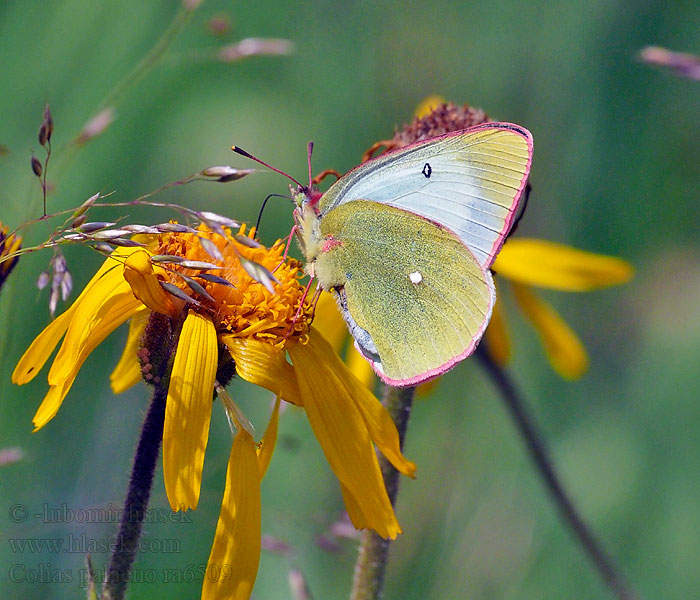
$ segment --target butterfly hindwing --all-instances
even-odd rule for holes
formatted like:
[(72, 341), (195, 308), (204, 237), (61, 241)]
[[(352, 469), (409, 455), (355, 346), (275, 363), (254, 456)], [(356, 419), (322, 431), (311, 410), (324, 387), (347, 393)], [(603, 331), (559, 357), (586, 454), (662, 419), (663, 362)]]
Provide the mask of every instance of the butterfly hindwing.
[(316, 256), (314, 268), (322, 288), (335, 292), (357, 342), (384, 380), (397, 385), (412, 385), (438, 375), (472, 352), (482, 334), (490, 315), (495, 297), (493, 283), (489, 271), (480, 265), (470, 250), (452, 231), (414, 213), (384, 204), (365, 200), (354, 200), (342, 203), (325, 213), (320, 223), (320, 233), (326, 242), (324, 250)]
[(510, 228), (516, 212), (518, 202), (526, 183), (532, 156), (532, 138), (528, 131), (510, 123), (486, 123), (479, 126), (433, 138), (382, 155), (359, 166), (344, 176), (325, 193), (319, 204), (320, 216), (344, 203), (359, 199), (371, 200), (406, 210), (436, 222), (451, 230), (469, 247), (483, 268), (491, 265)]

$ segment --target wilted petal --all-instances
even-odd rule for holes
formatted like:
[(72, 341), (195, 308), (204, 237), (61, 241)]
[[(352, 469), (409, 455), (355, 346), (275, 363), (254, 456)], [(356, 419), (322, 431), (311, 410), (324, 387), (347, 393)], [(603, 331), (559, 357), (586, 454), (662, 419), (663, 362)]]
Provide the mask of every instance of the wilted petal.
[(203, 600), (248, 600), (251, 594), (257, 573), (261, 547), (261, 519), (260, 472), (254, 439), (243, 429), (239, 429), (232, 447), (228, 464), (225, 489), (215, 535), (205, 574), (201, 596)]
[(513, 283), (515, 299), (527, 317), (531, 321), (539, 335), (552, 366), (561, 376), (570, 379), (580, 378), (588, 368), (588, 359), (586, 351), (581, 342), (575, 334), (552, 307), (534, 294), (527, 286)]
[(495, 272), (514, 281), (531, 285), (567, 291), (586, 291), (624, 283), (630, 280), (634, 272), (632, 266), (620, 258), (595, 254), (545, 240), (517, 238), (511, 238), (504, 245), (493, 266)]
[(197, 507), (205, 452), (208, 437), (218, 356), (216, 330), (211, 320), (190, 310), (182, 328), (177, 348), (168, 390), (163, 438), (163, 466), (166, 491), (172, 510), (184, 510)]

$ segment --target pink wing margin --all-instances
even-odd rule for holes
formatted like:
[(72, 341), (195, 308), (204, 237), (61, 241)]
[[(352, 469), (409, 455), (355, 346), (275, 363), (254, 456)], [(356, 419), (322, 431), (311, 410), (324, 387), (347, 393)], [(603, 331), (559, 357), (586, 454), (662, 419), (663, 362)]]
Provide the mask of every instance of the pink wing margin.
[(522, 136), (526, 140), (528, 147), (528, 159), (524, 173), (512, 204), (509, 210), (509, 214), (489, 254), (486, 266), (490, 267), (501, 248), (510, 230), (516, 215), (526, 186), (529, 178), (533, 155), (533, 138), (531, 133), (527, 129), (515, 124), (504, 122), (495, 122), (493, 123), (486, 123), (463, 131), (486, 128), (508, 129)]

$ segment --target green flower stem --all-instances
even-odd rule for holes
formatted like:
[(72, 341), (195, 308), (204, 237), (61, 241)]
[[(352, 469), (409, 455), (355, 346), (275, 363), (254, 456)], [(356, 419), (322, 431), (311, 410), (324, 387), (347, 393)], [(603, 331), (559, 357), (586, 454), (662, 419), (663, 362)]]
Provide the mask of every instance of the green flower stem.
[(482, 342), (475, 354), (495, 384), (519, 431), (541, 477), (561, 514), (581, 546), (588, 555), (603, 580), (620, 600), (632, 600), (637, 597), (628, 587), (623, 577), (592, 531), (584, 521), (559, 479), (543, 438), (539, 433), (522, 397), (507, 373), (492, 360)]
[(159, 384), (155, 385), (152, 401), (144, 422), (133, 463), (130, 482), (119, 530), (105, 580), (102, 600), (120, 600), (124, 598), (134, 560), (136, 555), (143, 522), (145, 518), (163, 434), (167, 388), (167, 379)]
[[(373, 531), (365, 531), (362, 538), (355, 567), (353, 586), (350, 600), (375, 600), (382, 597), (384, 578), (388, 556), (390, 541), (383, 538)], [(397, 388), (386, 386), (383, 403), (390, 414), (398, 430), (400, 445), (402, 449), (415, 393), (415, 387)], [(398, 493), (399, 483), (399, 472), (380, 454), (379, 461), (388, 495), (393, 507)]]

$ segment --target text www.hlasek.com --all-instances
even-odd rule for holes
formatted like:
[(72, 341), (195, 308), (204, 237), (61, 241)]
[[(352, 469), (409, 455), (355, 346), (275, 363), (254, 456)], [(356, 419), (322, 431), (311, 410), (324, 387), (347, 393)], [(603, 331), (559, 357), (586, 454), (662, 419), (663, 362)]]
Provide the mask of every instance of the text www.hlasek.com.
[[(65, 538), (11, 538), (7, 540), (13, 554), (34, 554), (47, 553), (56, 554), (63, 553), (67, 554), (74, 553), (86, 554), (113, 553), (119, 549), (119, 543), (115, 539), (97, 538), (89, 537), (85, 534), (76, 535), (70, 534)], [(172, 538), (164, 539), (149, 539), (145, 538), (138, 541), (138, 553), (182, 553), (181, 540)]]

